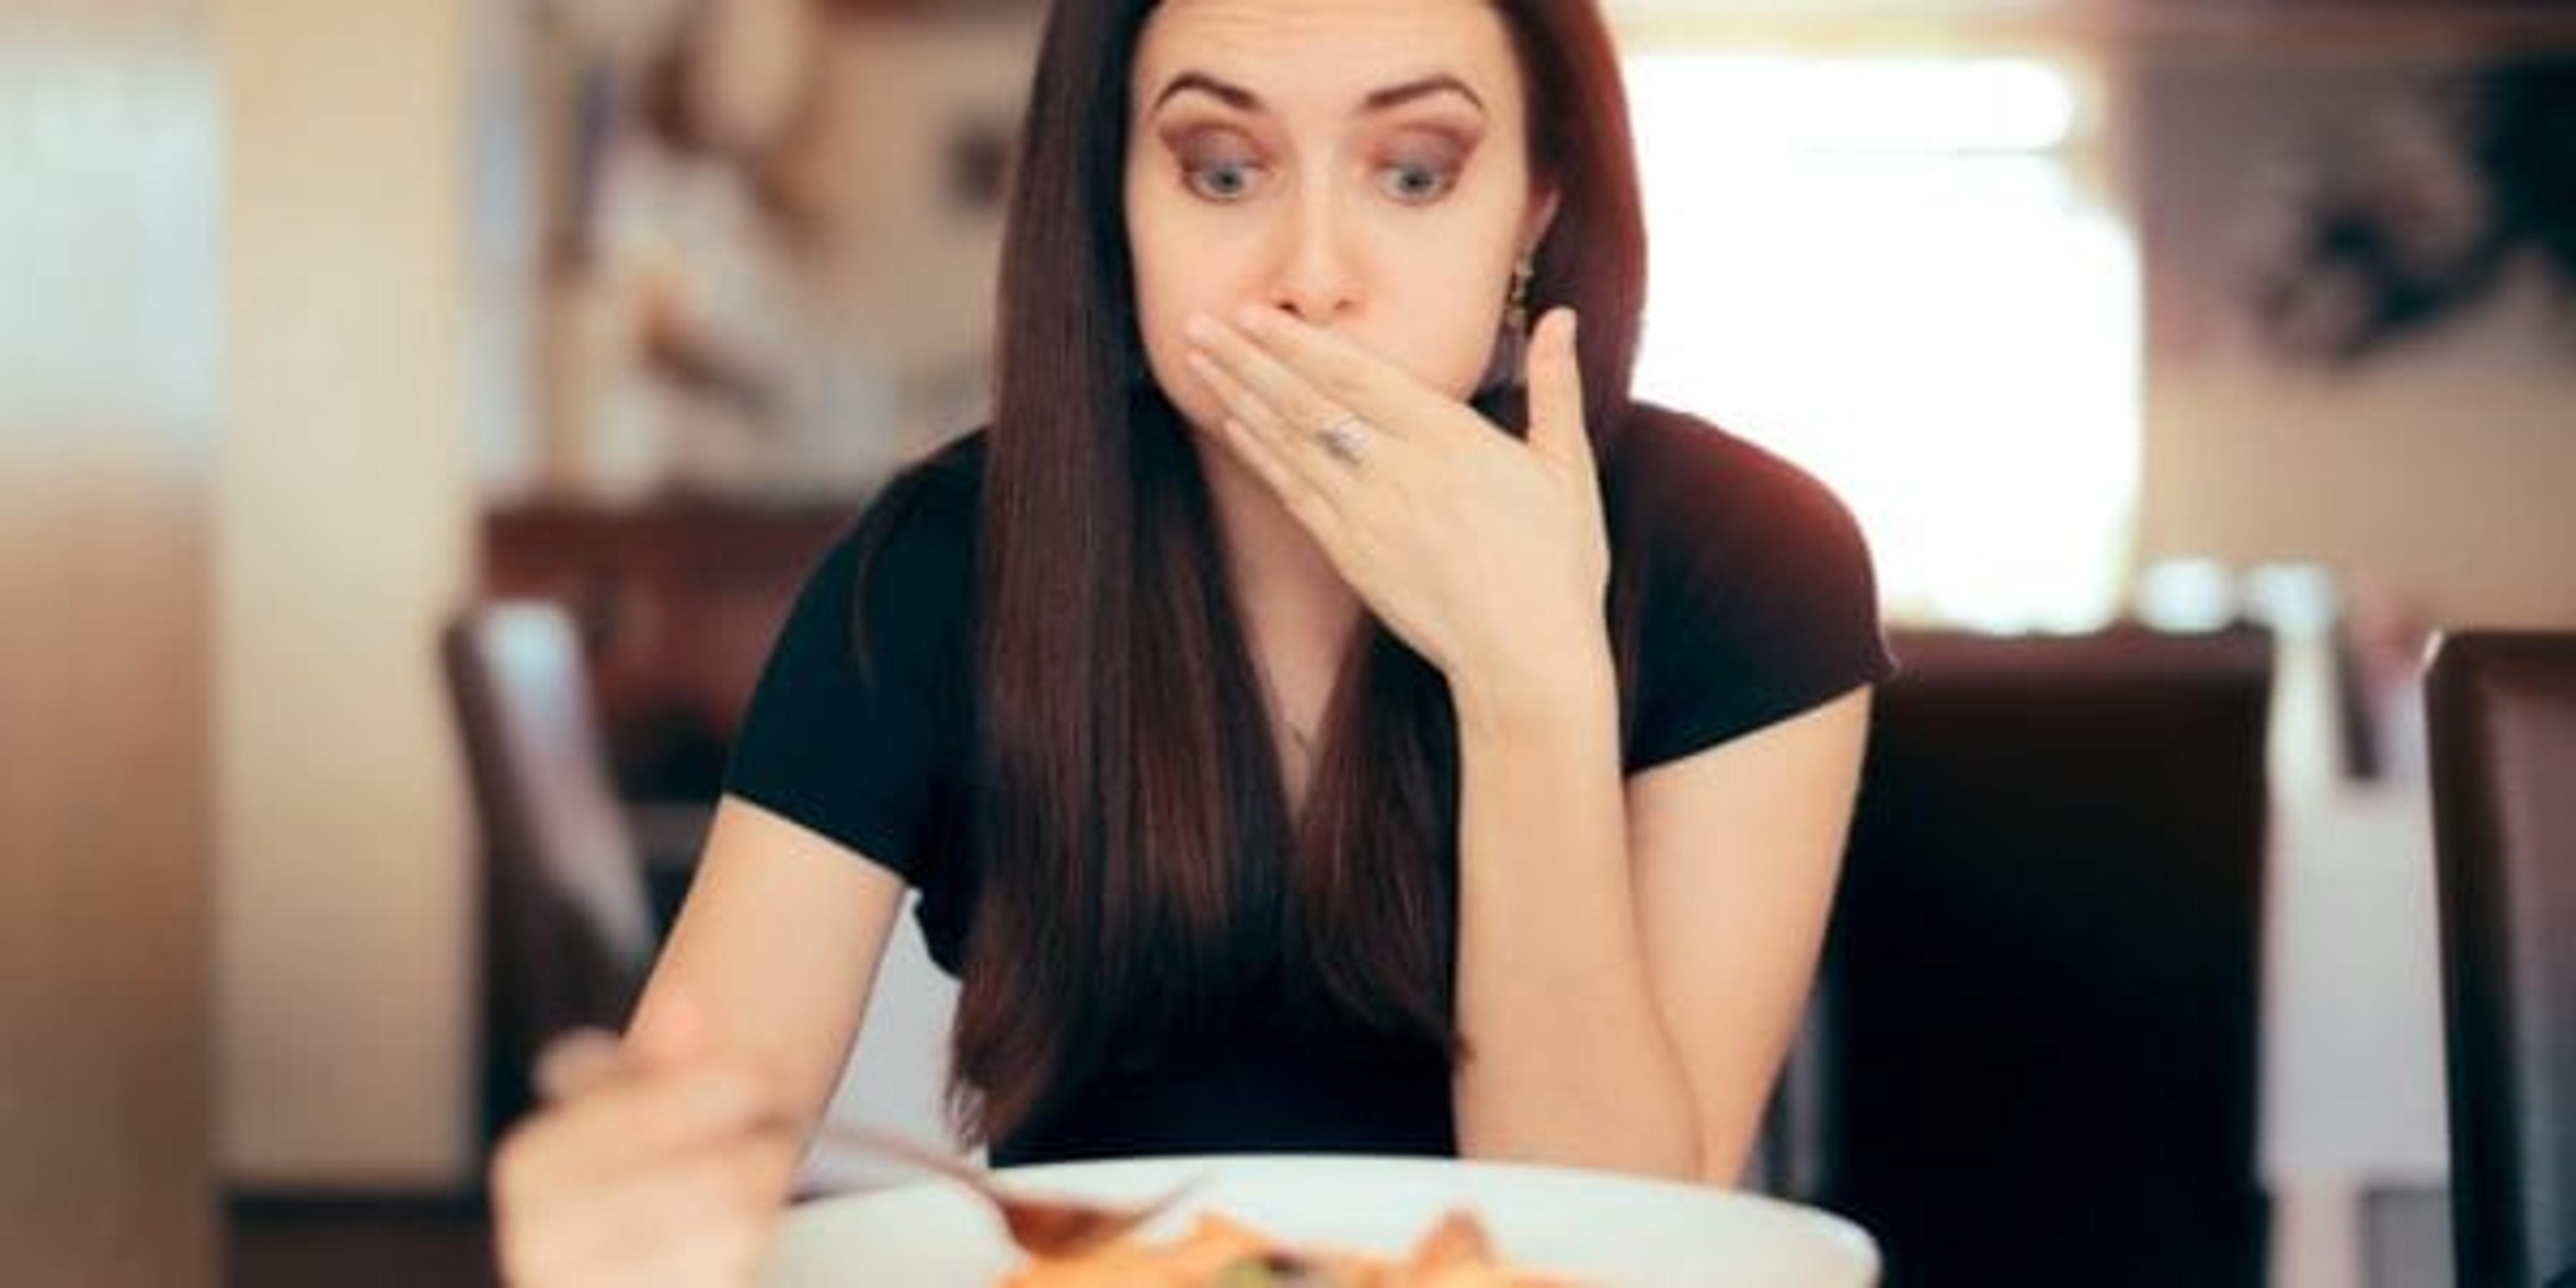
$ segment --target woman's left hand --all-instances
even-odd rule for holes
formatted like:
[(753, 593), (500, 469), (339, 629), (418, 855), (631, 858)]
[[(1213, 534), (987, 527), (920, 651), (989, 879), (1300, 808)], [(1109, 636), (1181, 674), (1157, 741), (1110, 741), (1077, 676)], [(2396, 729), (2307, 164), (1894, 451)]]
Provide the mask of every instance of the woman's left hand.
[(1284, 312), (1246, 307), (1232, 322), (1193, 319), (1191, 366), (1228, 410), (1221, 438), (1279, 497), (1375, 615), (1452, 682), (1502, 686), (1559, 673), (1567, 650), (1605, 647), (1603, 607), (1610, 565), (1596, 468), (1586, 430), (1573, 312), (1554, 310), (1535, 329), (1527, 358), (1530, 425), (1526, 443), (1386, 360)]

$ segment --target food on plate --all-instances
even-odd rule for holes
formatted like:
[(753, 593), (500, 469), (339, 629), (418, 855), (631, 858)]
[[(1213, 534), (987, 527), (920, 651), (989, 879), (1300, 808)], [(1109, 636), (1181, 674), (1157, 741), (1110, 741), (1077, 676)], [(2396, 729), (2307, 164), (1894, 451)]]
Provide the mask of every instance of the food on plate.
[(1000, 1288), (1521, 1288), (1571, 1288), (1572, 1281), (1507, 1266), (1501, 1261), (1480, 1221), (1470, 1212), (1458, 1209), (1447, 1214), (1405, 1256), (1391, 1257), (1286, 1245), (1222, 1215), (1202, 1214), (1187, 1234), (1161, 1243), (1126, 1236), (1074, 1257), (1036, 1259), (1004, 1279)]

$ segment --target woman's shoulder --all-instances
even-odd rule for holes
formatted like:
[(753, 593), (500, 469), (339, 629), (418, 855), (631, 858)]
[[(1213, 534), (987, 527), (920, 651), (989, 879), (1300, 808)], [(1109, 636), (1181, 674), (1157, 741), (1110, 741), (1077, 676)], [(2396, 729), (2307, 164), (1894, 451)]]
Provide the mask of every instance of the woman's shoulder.
[(952, 597), (946, 592), (969, 586), (979, 528), (987, 431), (980, 428), (955, 437), (890, 477), (872, 496), (835, 546), (824, 572), (871, 588), (870, 599), (884, 597), (898, 603), (942, 602)]
[(953, 438), (889, 477), (869, 495), (808, 573), (789, 623), (789, 636), (810, 638), (812, 656), (869, 659), (888, 651), (900, 658), (927, 659), (955, 652), (972, 611), (985, 437), (981, 429)]
[(944, 538), (941, 544), (954, 546), (970, 542), (975, 535), (989, 439), (987, 428), (978, 428), (951, 438), (890, 477), (874, 494), (849, 537), (861, 543), (877, 529), (919, 540), (922, 536)]
[(960, 438), (888, 480), (826, 554), (787, 613), (752, 695), (728, 765), (726, 789), (920, 882), (928, 872), (946, 785), (965, 761), (967, 636), (972, 609), (975, 498), (980, 490), (980, 442)]
[(1893, 672), (1877, 612), (1874, 568), (1861, 529), (1841, 500), (1817, 477), (1783, 457), (1692, 415), (1640, 403), (1603, 459), (1604, 493), (1615, 549), (1639, 595), (1637, 703), (1625, 760), (1633, 773), (1765, 726)]
[(1844, 501), (1816, 475), (1783, 456), (1696, 415), (1645, 402), (1637, 402), (1601, 463), (1606, 505), (1626, 537), (1668, 554), (1678, 544), (1700, 567), (1717, 556), (1765, 563), (1792, 552), (1840, 551), (1867, 561), (1858, 525)]

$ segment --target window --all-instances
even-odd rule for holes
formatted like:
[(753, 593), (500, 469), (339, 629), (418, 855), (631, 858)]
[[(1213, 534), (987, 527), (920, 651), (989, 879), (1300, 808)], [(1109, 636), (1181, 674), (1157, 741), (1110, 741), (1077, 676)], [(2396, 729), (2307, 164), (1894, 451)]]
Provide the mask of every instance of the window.
[(1654, 260), (1638, 378), (1638, 396), (1701, 414), (1800, 463), (1838, 490), (1870, 536), (1889, 618), (2000, 630), (2075, 630), (2101, 624), (2119, 605), (2137, 510), (2142, 384), (2141, 288), (2134, 234), (2085, 184), (2084, 87), (2074, 70), (2028, 59), (1920, 61), (1643, 54), (1628, 63)]

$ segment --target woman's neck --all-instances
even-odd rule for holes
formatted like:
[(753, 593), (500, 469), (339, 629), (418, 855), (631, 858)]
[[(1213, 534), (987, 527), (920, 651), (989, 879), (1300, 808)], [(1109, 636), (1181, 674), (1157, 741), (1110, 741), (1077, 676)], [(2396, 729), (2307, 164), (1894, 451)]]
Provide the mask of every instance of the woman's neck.
[(1198, 448), (1250, 647), (1268, 664), (1308, 672), (1320, 667), (1328, 677), (1361, 611), (1361, 603), (1317, 543), (1264, 482), (1222, 448), (1199, 440)]

